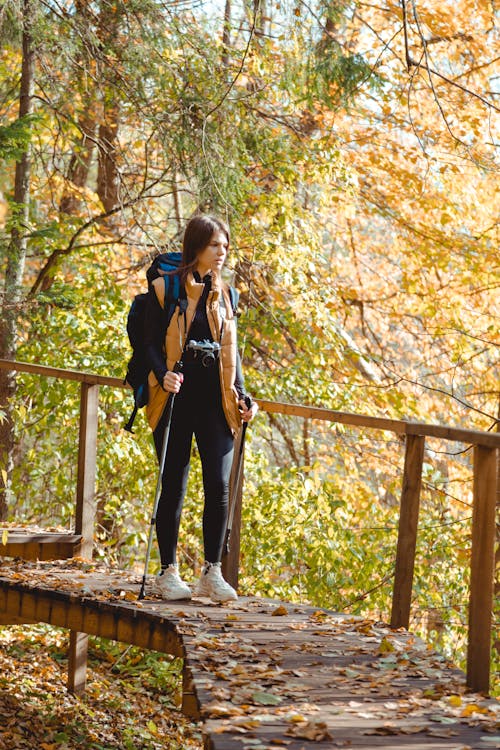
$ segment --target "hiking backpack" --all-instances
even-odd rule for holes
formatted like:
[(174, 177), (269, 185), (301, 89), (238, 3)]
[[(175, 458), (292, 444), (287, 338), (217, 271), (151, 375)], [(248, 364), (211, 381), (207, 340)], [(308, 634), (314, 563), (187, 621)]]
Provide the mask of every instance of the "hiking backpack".
[[(127, 332), (133, 353), (128, 363), (124, 384), (128, 384), (132, 387), (134, 396), (134, 406), (130, 417), (124, 429), (133, 433), (133, 424), (138, 410), (146, 405), (148, 401), (148, 376), (151, 369), (147, 360), (144, 336), (145, 316), (149, 295), (155, 293), (152, 287), (152, 283), (158, 276), (163, 276), (165, 286), (163, 326), (165, 333), (175, 310), (178, 304), (182, 313), (187, 309), (187, 298), (185, 290), (181, 284), (179, 274), (175, 273), (181, 264), (182, 256), (181, 252), (170, 252), (161, 254), (156, 257), (146, 273), (148, 284), (148, 291), (135, 296), (128, 313), (127, 322)], [(235, 316), (239, 295), (236, 289), (229, 287), (229, 292), (233, 313)]]
[(127, 318), (127, 332), (132, 350), (132, 355), (127, 365), (127, 371), (124, 382), (132, 387), (134, 396), (134, 408), (125, 428), (128, 432), (133, 432), (132, 428), (138, 409), (144, 407), (148, 401), (148, 377), (150, 369), (146, 356), (144, 332), (146, 308), (150, 294), (154, 294), (152, 283), (158, 276), (163, 276), (165, 285), (164, 308), (164, 329), (166, 330), (177, 305), (187, 306), (185, 291), (181, 287), (179, 275), (175, 272), (180, 265), (182, 257), (180, 252), (162, 253), (157, 256), (147, 271), (148, 291), (134, 296)]

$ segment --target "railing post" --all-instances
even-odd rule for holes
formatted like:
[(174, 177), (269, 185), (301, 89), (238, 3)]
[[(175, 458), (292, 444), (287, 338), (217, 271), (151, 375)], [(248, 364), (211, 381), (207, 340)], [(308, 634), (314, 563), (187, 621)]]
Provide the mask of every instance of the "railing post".
[(399, 524), (391, 618), (391, 628), (409, 627), (412, 590), (418, 523), (423, 460), (425, 445), (425, 437), (417, 435), (406, 435), (403, 482), (400, 506)]
[(98, 385), (90, 385), (84, 382), (81, 385), (80, 420), (78, 466), (77, 492), (75, 520), (75, 533), (83, 535), (81, 555), (87, 558), (92, 558), (95, 512), (95, 494), (96, 460), (98, 417)]
[(79, 696), (85, 691), (87, 668), (88, 642), (88, 634), (70, 630), (70, 640), (68, 656), (68, 680), (67, 685), (69, 692)]
[[(92, 558), (95, 515), (95, 489), (98, 421), (98, 398), (99, 386), (81, 382), (79, 442), (77, 488), (75, 520), (75, 533), (82, 535), (81, 555), (86, 558)], [(70, 642), (68, 660), (68, 690), (75, 694), (81, 694), (85, 691), (88, 644), (88, 634), (70, 630)]]
[(469, 619), (467, 657), (467, 685), (471, 690), (479, 692), (488, 692), (489, 688), (494, 575), (495, 516), (497, 471), (497, 449), (475, 445), (474, 451), (473, 508), (470, 587), (469, 600)]
[[(237, 590), (238, 586), (240, 551), (241, 521), (242, 500), (244, 477), (244, 447), (243, 449), (241, 469), (239, 485), (236, 492), (235, 503), (235, 509), (230, 538), (229, 549), (229, 553), (223, 557), (222, 564), (222, 571), (225, 579)], [(230, 483), (230, 497), (232, 497), (233, 490), (236, 479), (236, 475), (237, 460), (234, 460)], [(240, 447), (242, 436), (242, 431), (241, 429), (234, 443), (234, 455), (237, 457)]]

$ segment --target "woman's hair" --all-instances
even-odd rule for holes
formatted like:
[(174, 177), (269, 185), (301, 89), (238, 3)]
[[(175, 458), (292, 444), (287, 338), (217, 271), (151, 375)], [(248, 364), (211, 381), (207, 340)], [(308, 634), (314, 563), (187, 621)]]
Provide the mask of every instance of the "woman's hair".
[(189, 221), (184, 232), (183, 242), (182, 261), (179, 270), (182, 284), (184, 283), (189, 272), (193, 271), (196, 265), (199, 253), (207, 247), (214, 233), (220, 231), (224, 233), (227, 239), (228, 245), (230, 241), (230, 233), (227, 224), (219, 218), (211, 215), (203, 214), (199, 214), (192, 217)]

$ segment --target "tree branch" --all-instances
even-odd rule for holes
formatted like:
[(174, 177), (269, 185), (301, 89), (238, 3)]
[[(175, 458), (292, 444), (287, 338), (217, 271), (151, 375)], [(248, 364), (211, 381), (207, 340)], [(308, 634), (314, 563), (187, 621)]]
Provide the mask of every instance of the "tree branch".
[[(47, 260), (45, 264), (39, 272), (35, 281), (26, 298), (31, 299), (36, 294), (44, 279), (50, 272), (60, 257), (68, 255), (77, 248), (76, 241), (80, 235), (92, 226), (99, 223), (112, 216), (136, 204), (146, 198), (144, 189), (138, 196), (125, 203), (103, 212), (91, 218), (81, 225), (71, 238), (67, 246), (63, 248), (56, 248)], [(148, 186), (148, 191), (162, 179), (160, 177)]]
[(426, 40), (420, 25), (415, 5), (413, 5), (414, 11), (414, 16), (420, 38), (422, 42), (423, 50), (423, 57), (425, 57), (425, 64), (421, 61), (416, 61), (411, 55), (409, 47), (408, 30), (408, 21), (406, 5), (406, 0), (401, 0), (403, 15), (404, 34), (405, 46), (405, 54), (408, 71), (413, 67), (419, 69), (426, 70), (429, 76), (429, 82), (438, 106), (449, 131), (453, 138), (458, 140), (451, 131), (439, 100), (435, 91), (432, 79), (433, 74), (450, 85), (455, 87), (475, 98), (496, 111), (500, 112), (500, 108), (484, 97), (445, 75), (439, 72), (430, 66), (427, 49), (428, 40)]

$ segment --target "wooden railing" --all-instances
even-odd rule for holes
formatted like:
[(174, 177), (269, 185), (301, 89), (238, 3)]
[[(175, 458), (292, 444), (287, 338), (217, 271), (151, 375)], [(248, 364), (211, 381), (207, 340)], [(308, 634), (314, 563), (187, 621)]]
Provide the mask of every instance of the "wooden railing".
[[(391, 432), (404, 436), (405, 448), (391, 617), (391, 627), (409, 627), (425, 441), (427, 437), (445, 439), (473, 446), (473, 508), (467, 656), (467, 684), (472, 690), (488, 692), (489, 686), (494, 574), (495, 512), (497, 482), (497, 454), (500, 447), (500, 434), (456, 427), (374, 417), (319, 408), (257, 400), (262, 411)], [(75, 533), (82, 535), (82, 555), (92, 557), (95, 513), (95, 481), (99, 385), (125, 389), (122, 379), (0, 359), (0, 368), (81, 382), (81, 397), (78, 472), (75, 520)], [(233, 525), (231, 550), (225, 562), (225, 573), (229, 580), (237, 581), (239, 557), (239, 528)], [(240, 510), (238, 506), (233, 524), (239, 524)], [(241, 487), (238, 498), (241, 504)]]

